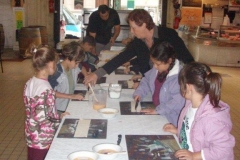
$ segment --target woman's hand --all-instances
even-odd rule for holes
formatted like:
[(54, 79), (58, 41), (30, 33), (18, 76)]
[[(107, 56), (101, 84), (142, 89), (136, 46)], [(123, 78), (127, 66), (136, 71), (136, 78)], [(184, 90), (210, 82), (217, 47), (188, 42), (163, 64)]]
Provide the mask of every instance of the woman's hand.
[(128, 67), (130, 66), (130, 62), (127, 62), (125, 63), (121, 66)]
[(168, 123), (163, 126), (163, 130), (166, 132), (171, 132), (169, 133), (177, 134), (177, 128), (173, 125), (174, 124)]
[(83, 95), (79, 94), (72, 94), (71, 97), (71, 99), (83, 100), (84, 99)]
[(60, 118), (62, 119), (64, 116), (69, 115), (71, 114), (69, 112), (65, 112), (61, 114)]
[(129, 74), (130, 72), (130, 71), (129, 67), (125, 67), (124, 72), (125, 74)]
[(180, 160), (194, 160), (194, 153), (189, 151), (185, 149), (180, 149), (182, 150), (178, 150), (175, 154), (175, 158), (176, 157)]
[(87, 87), (88, 83), (90, 83), (94, 85), (96, 84), (98, 78), (96, 74), (95, 73), (92, 73), (88, 74), (85, 78), (83, 82)]

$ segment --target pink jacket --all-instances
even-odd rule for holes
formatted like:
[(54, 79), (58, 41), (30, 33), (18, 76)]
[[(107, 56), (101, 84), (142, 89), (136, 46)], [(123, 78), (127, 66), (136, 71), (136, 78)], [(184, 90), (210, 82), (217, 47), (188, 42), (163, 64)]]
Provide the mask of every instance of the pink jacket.
[[(230, 133), (232, 127), (232, 123), (230, 118), (229, 109), (230, 111), (229, 105), (221, 101), (220, 100), (219, 106), (222, 108), (213, 108), (210, 102), (209, 95), (206, 95), (198, 109), (196, 113), (194, 121), (191, 128), (190, 135), (190, 139), (194, 152), (197, 152), (203, 150), (204, 154), (206, 160), (234, 160), (233, 148), (235, 145), (235, 139)], [(178, 136), (180, 132), (183, 121), (183, 119), (187, 112), (188, 108), (192, 106), (191, 102), (187, 99), (186, 104), (181, 113), (179, 118), (178, 125)]]

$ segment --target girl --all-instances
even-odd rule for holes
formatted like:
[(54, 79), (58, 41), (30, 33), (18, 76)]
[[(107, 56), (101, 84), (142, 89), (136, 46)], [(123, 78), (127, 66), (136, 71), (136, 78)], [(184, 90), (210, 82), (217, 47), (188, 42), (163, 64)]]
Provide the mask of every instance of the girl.
[(150, 53), (150, 58), (154, 65), (154, 67), (145, 74), (136, 90), (133, 95), (135, 100), (140, 100), (144, 98), (151, 91), (153, 104), (156, 106), (156, 109), (145, 109), (140, 112), (145, 112), (148, 114), (154, 114), (159, 113), (157, 114), (163, 115), (167, 118), (169, 122), (176, 126), (177, 126), (177, 122), (180, 112), (184, 105), (185, 101), (180, 92), (180, 87), (178, 83), (178, 74), (182, 68), (179, 62), (176, 58), (176, 54), (172, 46), (167, 42), (157, 42), (153, 47)]
[[(26, 109), (25, 132), (26, 140), (28, 148), (28, 160), (43, 160), (46, 155), (55, 133), (56, 129), (57, 122), (59, 122), (59, 117), (56, 110), (55, 105), (55, 93), (47, 80), (49, 75), (51, 75), (55, 72), (56, 68), (57, 55), (55, 50), (52, 48), (43, 46), (37, 49), (35, 48), (30, 49), (30, 51), (33, 55), (32, 62), (33, 60), (33, 67), (35, 70), (35, 75), (29, 80), (27, 82), (25, 86), (23, 96), (24, 102)], [(63, 116), (69, 113), (65, 113), (61, 116)]]
[(178, 125), (178, 129), (171, 124), (166, 124), (163, 128), (164, 130), (178, 135), (179, 141), (182, 148), (175, 153), (175, 156), (180, 159), (193, 160), (197, 159), (199, 160), (203, 159), (204, 160), (233, 160), (234, 158), (233, 152), (233, 148), (235, 143), (235, 139), (230, 133), (232, 127), (232, 123), (230, 119), (229, 107), (225, 102), (220, 101), (221, 93), (221, 86), (222, 80), (220, 74), (212, 72), (209, 67), (203, 64), (194, 62), (187, 65), (182, 69), (179, 75), (179, 81), (182, 95), (187, 99), (186, 104), (182, 111), (180, 115)]

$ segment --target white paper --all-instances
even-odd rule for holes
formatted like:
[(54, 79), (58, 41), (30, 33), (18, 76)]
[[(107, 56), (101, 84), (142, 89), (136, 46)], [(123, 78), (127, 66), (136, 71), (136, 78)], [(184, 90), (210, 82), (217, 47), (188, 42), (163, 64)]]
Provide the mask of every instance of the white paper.
[(91, 120), (89, 119), (87, 120), (79, 120), (77, 127), (75, 132), (74, 137), (87, 137), (90, 125)]

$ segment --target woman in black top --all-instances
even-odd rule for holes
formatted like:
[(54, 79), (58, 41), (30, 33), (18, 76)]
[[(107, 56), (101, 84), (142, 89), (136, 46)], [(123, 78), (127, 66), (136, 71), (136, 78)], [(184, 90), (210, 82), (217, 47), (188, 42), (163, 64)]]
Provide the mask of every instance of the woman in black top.
[(136, 56), (137, 58), (137, 63), (139, 67), (139, 70), (142, 75), (146, 72), (152, 67), (152, 63), (150, 60), (150, 54), (149, 56), (150, 48), (158, 41), (167, 41), (173, 46), (177, 53), (177, 58), (184, 63), (188, 63), (194, 61), (192, 56), (186, 47), (184, 43), (175, 30), (169, 28), (163, 27), (156, 27), (149, 13), (143, 9), (136, 9), (129, 13), (127, 19), (130, 26), (131, 33), (134, 35), (134, 39), (128, 45), (125, 50), (94, 72), (90, 74), (85, 78), (84, 83), (86, 84), (91, 83), (95, 84), (98, 78), (100, 78), (106, 74), (109, 74), (115, 70), (120, 66), (131, 59)]

